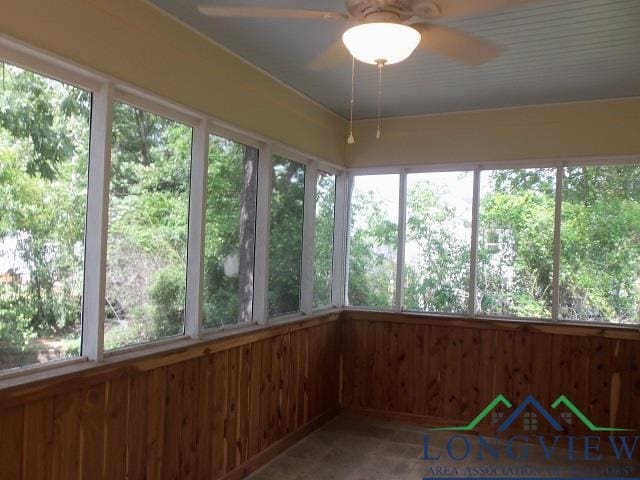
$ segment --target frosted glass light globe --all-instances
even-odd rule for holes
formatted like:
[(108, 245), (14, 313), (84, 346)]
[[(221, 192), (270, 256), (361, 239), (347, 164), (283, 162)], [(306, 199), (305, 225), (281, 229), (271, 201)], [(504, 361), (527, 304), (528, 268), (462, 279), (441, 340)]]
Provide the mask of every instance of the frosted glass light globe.
[(375, 65), (381, 62), (388, 65), (401, 62), (411, 55), (420, 42), (421, 36), (417, 30), (409, 26), (395, 23), (364, 23), (348, 29), (343, 35), (343, 42), (353, 57), (362, 62)]

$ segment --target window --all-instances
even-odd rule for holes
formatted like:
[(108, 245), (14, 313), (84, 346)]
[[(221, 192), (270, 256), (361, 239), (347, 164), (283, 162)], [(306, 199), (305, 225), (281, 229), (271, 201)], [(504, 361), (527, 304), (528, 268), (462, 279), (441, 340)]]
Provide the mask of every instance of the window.
[(336, 176), (319, 170), (317, 179), (316, 200), (316, 217), (315, 230), (314, 265), (313, 304), (315, 308), (332, 305), (331, 291), (332, 283), (334, 236), (335, 210)]
[(553, 243), (555, 212), (555, 169), (485, 170), (481, 173), (480, 193), (480, 209), (478, 231), (477, 306), (481, 314), (544, 318), (551, 318), (553, 258)]
[(108, 239), (105, 335), (105, 350), (136, 344), (183, 333), (186, 280), (186, 256), (192, 129), (179, 123), (116, 101), (114, 106)]
[(300, 311), (301, 270), (302, 248), (303, 235), (305, 166), (301, 164), (278, 156), (273, 156), (272, 191), (270, 222), (269, 251), (268, 308), (270, 316), (280, 315)]
[(0, 63), (2, 78), (0, 85), (0, 209), (0, 370), (78, 356), (80, 352), (81, 310), (83, 287), (84, 235), (86, 208), (89, 134), (90, 126), (91, 93), (8, 64)]
[(473, 172), (443, 172), (439, 173), (407, 174), (407, 218), (404, 271), (404, 309), (437, 312), (466, 312), (468, 308), (469, 271), (473, 190)]
[(560, 278), (560, 301), (559, 312), (562, 319), (568, 320), (608, 322), (622, 324), (640, 324), (640, 165), (623, 166), (613, 166), (569, 167), (564, 169), (562, 205)]
[(398, 218), (399, 203), (399, 175), (393, 175), (370, 175), (354, 177), (351, 195), (351, 203), (348, 288), (348, 305), (382, 308), (394, 307), (397, 259)]
[(536, 413), (532, 412), (525, 412), (523, 422), (523, 429), (526, 431), (537, 431), (538, 427), (538, 418)]
[(251, 304), (253, 289), (253, 269), (254, 259), (258, 150), (217, 136), (210, 136), (207, 205), (206, 211), (203, 312), (205, 328), (210, 328), (250, 321), (250, 310), (246, 307)]

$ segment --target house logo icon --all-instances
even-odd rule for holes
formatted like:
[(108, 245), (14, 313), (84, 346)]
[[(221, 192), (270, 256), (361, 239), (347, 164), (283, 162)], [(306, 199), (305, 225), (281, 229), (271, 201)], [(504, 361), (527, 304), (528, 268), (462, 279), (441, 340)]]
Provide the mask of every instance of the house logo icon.
[[(623, 432), (632, 430), (621, 428), (597, 426), (564, 395), (560, 395), (551, 405), (551, 410), (546, 409), (534, 396), (528, 395), (516, 408), (504, 395), (499, 394), (470, 422), (466, 425), (462, 426), (443, 427), (429, 429), (433, 431), (473, 431), (485, 418), (491, 414), (491, 423), (496, 427), (498, 432), (504, 432), (514, 425), (516, 421), (522, 418), (524, 431), (536, 431), (539, 419), (544, 419), (556, 432), (563, 432), (567, 429), (561, 424), (572, 425), (575, 418), (587, 427), (591, 432)], [(504, 411), (496, 411), (497, 407), (504, 407), (514, 410), (505, 418)], [(554, 417), (550, 410), (556, 412), (560, 407), (564, 407), (567, 411), (560, 413), (559, 418)]]

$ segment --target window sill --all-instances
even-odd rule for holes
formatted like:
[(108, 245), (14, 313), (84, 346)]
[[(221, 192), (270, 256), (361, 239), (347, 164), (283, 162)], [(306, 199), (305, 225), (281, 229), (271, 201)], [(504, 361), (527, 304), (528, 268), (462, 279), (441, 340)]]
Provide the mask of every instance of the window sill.
[(276, 335), (288, 329), (303, 329), (326, 320), (334, 314), (337, 319), (341, 309), (334, 308), (316, 312), (310, 315), (294, 315), (264, 324), (240, 324), (203, 332), (199, 339), (183, 336), (164, 339), (157, 342), (136, 345), (108, 352), (103, 361), (98, 362), (89, 360), (85, 357), (50, 362), (45, 364), (36, 364), (0, 372), (0, 406), (10, 402), (14, 396), (22, 395), (27, 386), (31, 395), (51, 388), (56, 388), (70, 378), (93, 376), (98, 373), (109, 375), (117, 375), (118, 370), (131, 369), (138, 371), (147, 371), (159, 366), (171, 364), (229, 348), (236, 343), (242, 344)]
[(365, 320), (369, 318), (373, 319), (407, 321), (418, 323), (430, 322), (438, 325), (477, 328), (487, 327), (508, 330), (523, 330), (540, 331), (551, 333), (585, 336), (601, 336), (607, 338), (635, 340), (640, 340), (640, 325), (627, 325), (587, 322), (572, 322), (564, 321), (554, 322), (549, 319), (523, 318), (500, 316), (484, 316), (478, 315), (474, 317), (464, 314), (449, 314), (425, 312), (406, 310), (400, 311), (353, 307), (346, 307), (342, 310), (352, 318)]

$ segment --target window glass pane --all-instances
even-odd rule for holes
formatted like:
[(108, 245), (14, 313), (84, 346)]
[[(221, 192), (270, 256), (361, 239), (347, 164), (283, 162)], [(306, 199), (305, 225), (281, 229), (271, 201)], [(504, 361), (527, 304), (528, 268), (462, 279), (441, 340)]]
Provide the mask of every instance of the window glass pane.
[(273, 169), (269, 248), (269, 268), (268, 299), (270, 316), (296, 312), (300, 310), (301, 265), (304, 207), (304, 187), (305, 165), (276, 156), (273, 156)]
[(331, 294), (333, 263), (335, 198), (336, 180), (335, 175), (319, 170), (317, 179), (316, 202), (315, 243), (314, 250), (314, 292), (313, 307), (319, 307), (328, 306), (332, 304)]
[(640, 165), (620, 166), (569, 167), (564, 170), (561, 236), (560, 288), (560, 317), (567, 320), (608, 322), (622, 324), (640, 324)]
[(376, 175), (358, 176), (354, 178), (351, 196), (350, 238), (349, 253), (348, 300), (349, 305), (383, 308), (390, 308), (394, 305), (397, 258), (397, 248), (399, 196), (399, 175)]
[(483, 171), (481, 175), (479, 228), (478, 235), (477, 306), (481, 314), (503, 315), (523, 317), (550, 318), (552, 298), (553, 240), (555, 210), (555, 169), (528, 169)]
[(205, 233), (205, 263), (203, 304), (204, 324), (207, 329), (242, 322), (251, 321), (249, 307), (252, 301), (256, 206), (257, 172), (258, 150), (220, 137), (210, 136), (208, 175), (208, 186)]
[(106, 302), (105, 349), (112, 349), (179, 334), (184, 331), (184, 312), (186, 281), (186, 254), (192, 130), (182, 124), (116, 101), (114, 107), (108, 241)]
[(80, 352), (80, 318), (83, 282), (84, 239), (91, 98), (90, 93), (2, 62), (0, 85), (0, 370), (77, 356)]
[(413, 174), (407, 175), (407, 222), (404, 273), (405, 277), (404, 294), (404, 305), (405, 309), (438, 312), (466, 312), (468, 308), (468, 296), (473, 184), (473, 172), (442, 172)]

